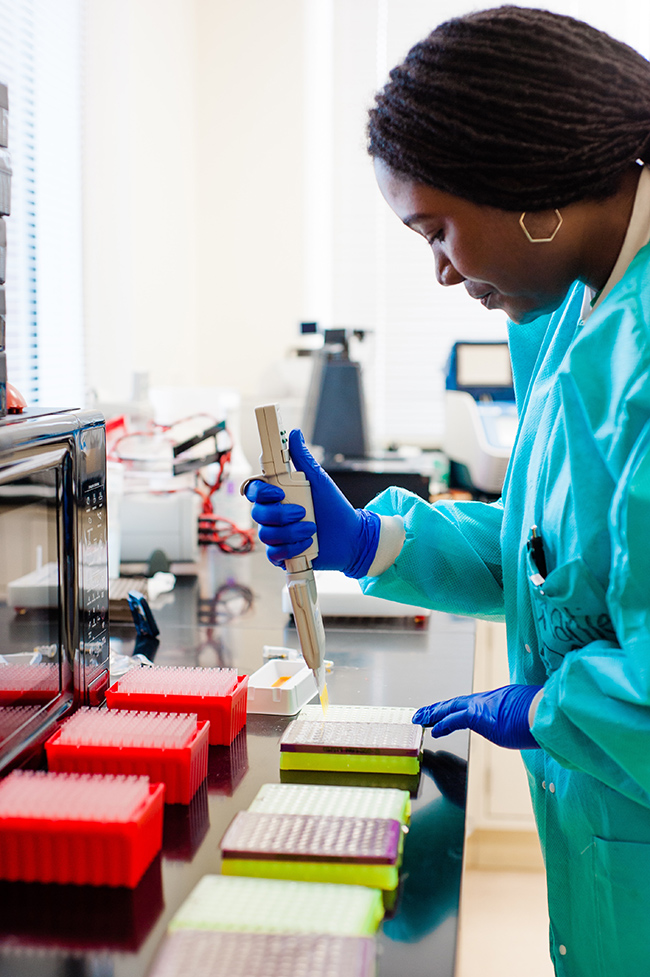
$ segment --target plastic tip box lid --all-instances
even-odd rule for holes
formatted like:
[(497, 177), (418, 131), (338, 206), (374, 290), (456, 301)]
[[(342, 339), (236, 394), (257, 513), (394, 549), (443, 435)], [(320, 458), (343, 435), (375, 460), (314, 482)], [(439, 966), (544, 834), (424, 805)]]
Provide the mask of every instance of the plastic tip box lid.
[(376, 930), (384, 914), (381, 890), (361, 886), (240, 877), (205, 875), (170, 921), (170, 929), (213, 930), (244, 932), (317, 933), (358, 936), (372, 935)]
[(348, 722), (409, 724), (416, 709), (409, 707), (358, 705), (330, 704), (326, 717), (324, 717), (320, 705), (305, 705), (297, 718), (307, 720), (315, 720), (337, 722)]
[(291, 723), (284, 732), (280, 742), (281, 752), (291, 752), (385, 756), (419, 756), (423, 734), (422, 727), (411, 724), (339, 722), (303, 720), (299, 718)]
[(355, 862), (367, 864), (390, 865), (397, 863), (402, 828), (398, 821), (378, 818), (358, 818), (294, 814), (288, 815), (241, 811), (234, 818), (222, 840), (221, 847), (224, 856), (238, 858), (285, 860), (291, 861), (302, 860), (330, 862)]
[(406, 822), (410, 814), (410, 796), (408, 791), (391, 788), (303, 784), (274, 784), (263, 785), (249, 807), (249, 811), (282, 814), (327, 815), (347, 817), (386, 818)]
[(373, 977), (375, 970), (375, 946), (372, 938), (311, 934), (297, 934), (176, 931), (165, 939), (148, 977), (228, 977), (345, 977)]

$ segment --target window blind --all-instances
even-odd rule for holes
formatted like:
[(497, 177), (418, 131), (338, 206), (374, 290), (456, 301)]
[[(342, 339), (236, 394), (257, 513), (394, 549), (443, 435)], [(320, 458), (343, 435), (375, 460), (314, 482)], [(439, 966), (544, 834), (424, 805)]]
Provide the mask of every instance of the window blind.
[(0, 0), (0, 78), (9, 89), (9, 147), (12, 159), (12, 214), (7, 220), (7, 348), (8, 380), (22, 392), (29, 403), (52, 408), (83, 406), (84, 396), (81, 219), (81, 124), (82, 0)]

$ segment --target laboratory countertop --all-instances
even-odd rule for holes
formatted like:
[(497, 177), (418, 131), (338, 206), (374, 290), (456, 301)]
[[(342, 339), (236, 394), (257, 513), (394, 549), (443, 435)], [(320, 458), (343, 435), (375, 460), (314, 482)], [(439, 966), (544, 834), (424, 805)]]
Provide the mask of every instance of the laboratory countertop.
[[(220, 872), (219, 841), (237, 811), (247, 808), (262, 784), (279, 781), (279, 739), (290, 719), (249, 715), (247, 725), (230, 747), (210, 747), (208, 778), (189, 806), (166, 807), (162, 850), (135, 890), (12, 883), (0, 883), (0, 977), (146, 977), (171, 917), (203, 875)], [(454, 977), (464, 835), (468, 733), (457, 732), (438, 743), (426, 736), (423, 770), (412, 798), (412, 820), (405, 844), (402, 880), (395, 910), (385, 918), (378, 934), (377, 977)], [(269, 565), (260, 549), (248, 555), (226, 555), (212, 547), (204, 552), (200, 576), (179, 577), (173, 591), (154, 602), (154, 614), (161, 633), (154, 660), (156, 664), (236, 667), (241, 674), (250, 674), (262, 665), (263, 645), (299, 646), (297, 636), (281, 609), (282, 572)], [(328, 679), (330, 703), (416, 706), (471, 691), (474, 653), (473, 621), (435, 612), (422, 627), (413, 621), (384, 619), (359, 623), (339, 619), (326, 621), (327, 656), (334, 664)], [(134, 653), (134, 629), (116, 625), (111, 628), (112, 649), (128, 655)]]

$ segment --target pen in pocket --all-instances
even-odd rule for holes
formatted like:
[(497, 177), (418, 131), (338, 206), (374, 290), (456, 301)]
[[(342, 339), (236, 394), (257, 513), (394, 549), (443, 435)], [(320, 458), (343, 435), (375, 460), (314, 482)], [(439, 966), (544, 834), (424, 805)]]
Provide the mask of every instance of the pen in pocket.
[(531, 560), (540, 576), (545, 579), (547, 575), (547, 569), (542, 539), (537, 526), (533, 525), (531, 528), (531, 534), (528, 540), (527, 545), (529, 552), (531, 556)]

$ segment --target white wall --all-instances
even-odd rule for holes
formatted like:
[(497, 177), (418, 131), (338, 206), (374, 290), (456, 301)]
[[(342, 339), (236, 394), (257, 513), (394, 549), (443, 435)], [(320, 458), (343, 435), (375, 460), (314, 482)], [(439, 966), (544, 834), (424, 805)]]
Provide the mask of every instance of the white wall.
[(253, 395), (260, 371), (294, 342), (302, 312), (302, 250), (303, 56), (301, 0), (198, 0), (198, 86), (197, 193), (200, 201), (198, 231), (198, 325), (200, 337), (199, 376), (202, 382), (236, 387)]
[(129, 396), (133, 371), (148, 371), (153, 385), (217, 384), (252, 393), (262, 367), (294, 339), (301, 314), (302, 250), (302, 77), (301, 0), (109, 0), (87, 0), (85, 199), (85, 300), (89, 384), (104, 401)]

